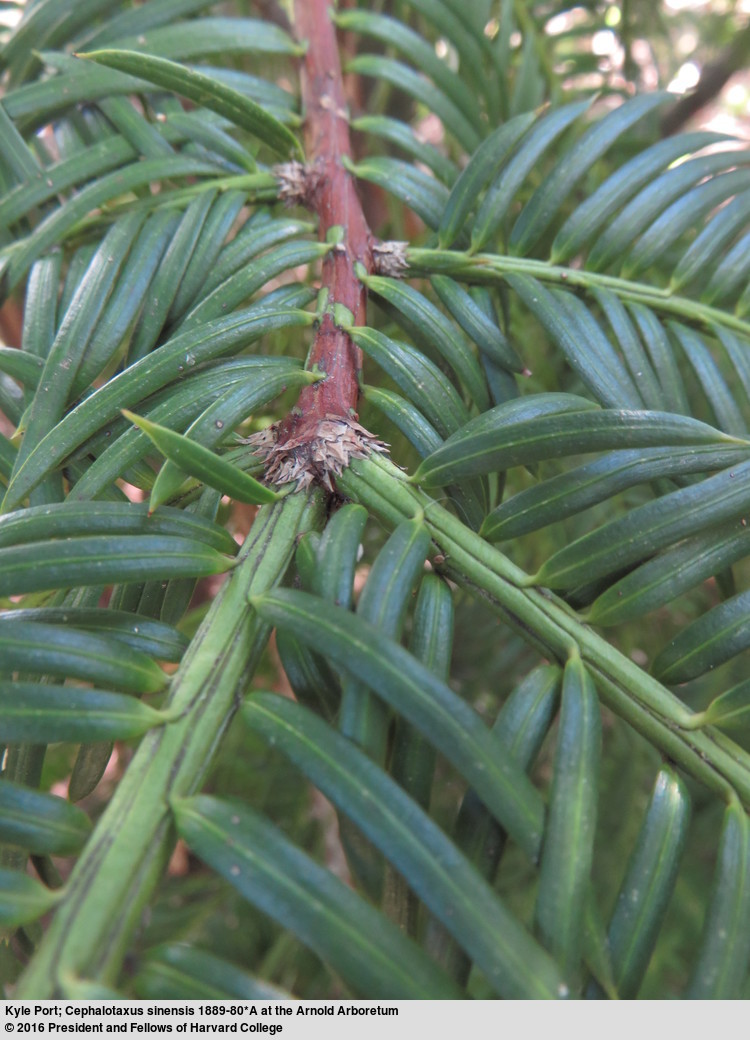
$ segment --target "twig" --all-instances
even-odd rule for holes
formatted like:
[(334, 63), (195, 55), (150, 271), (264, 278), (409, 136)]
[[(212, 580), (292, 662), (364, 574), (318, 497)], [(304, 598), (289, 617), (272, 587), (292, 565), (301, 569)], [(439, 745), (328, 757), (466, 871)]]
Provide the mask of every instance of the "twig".
[(299, 434), (300, 425), (310, 419), (322, 419), (329, 415), (355, 418), (359, 391), (358, 374), (361, 367), (361, 353), (344, 330), (334, 323), (333, 304), (343, 305), (352, 315), (355, 324), (365, 324), (366, 292), (354, 269), (356, 262), (361, 262), (369, 272), (372, 268), (371, 235), (351, 176), (343, 164), (343, 158), (352, 156), (348, 118), (335, 30), (329, 16), (329, 0), (296, 0), (294, 10), (295, 31), (298, 38), (309, 43), (302, 69), (302, 96), (305, 115), (305, 141), (308, 166), (313, 168), (315, 181), (309, 202), (319, 217), (320, 240), (329, 240), (329, 233), (339, 239), (324, 262), (322, 278), (323, 288), (328, 290), (327, 304), (318, 328), (308, 364), (327, 374), (327, 379), (303, 389), (295, 412), (301, 413), (290, 418)]
[(283, 195), (318, 213), (320, 240), (332, 243), (323, 265), (320, 316), (307, 366), (324, 377), (303, 389), (294, 410), (277, 426), (257, 439), (256, 453), (266, 460), (266, 480), (278, 484), (296, 481), (298, 489), (316, 481), (332, 492), (335, 488), (333, 480), (352, 459), (385, 448), (356, 422), (362, 355), (342, 325), (366, 323), (366, 290), (354, 270), (358, 262), (370, 273), (373, 267), (372, 237), (352, 177), (343, 164), (352, 155), (346, 99), (337, 38), (329, 13), (329, 0), (294, 0), (294, 28), (297, 38), (308, 45), (300, 73), (304, 118), (306, 165), (290, 164), (277, 170)]

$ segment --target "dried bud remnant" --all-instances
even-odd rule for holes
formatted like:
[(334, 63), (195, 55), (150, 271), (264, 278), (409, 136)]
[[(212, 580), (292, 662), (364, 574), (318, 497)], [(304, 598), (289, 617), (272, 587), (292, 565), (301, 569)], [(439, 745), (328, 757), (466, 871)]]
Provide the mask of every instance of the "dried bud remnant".
[(273, 171), (279, 185), (279, 198), (289, 206), (299, 205), (314, 210), (314, 196), (320, 182), (321, 171), (314, 165), (308, 165), (295, 161), (274, 166)]
[(376, 274), (387, 277), (400, 278), (403, 272), (408, 266), (407, 252), (408, 242), (389, 241), (387, 242), (379, 242), (373, 245), (372, 250), (374, 270)]
[(315, 420), (313, 425), (303, 424), (289, 436), (280, 440), (278, 427), (271, 427), (248, 438), (247, 443), (254, 447), (254, 451), (266, 464), (265, 480), (275, 486), (296, 482), (296, 490), (302, 490), (317, 481), (331, 493), (335, 493), (333, 477), (340, 475), (353, 458), (365, 458), (372, 452), (387, 452), (387, 446), (353, 419), (328, 414), (325, 418)]

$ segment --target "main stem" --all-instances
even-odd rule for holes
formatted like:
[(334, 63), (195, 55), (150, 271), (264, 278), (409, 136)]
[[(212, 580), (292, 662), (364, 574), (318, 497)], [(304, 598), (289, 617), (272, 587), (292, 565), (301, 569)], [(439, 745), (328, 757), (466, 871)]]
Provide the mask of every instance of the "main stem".
[(329, 14), (329, 0), (294, 0), (294, 27), (298, 39), (308, 43), (302, 69), (301, 86), (305, 123), (305, 147), (308, 167), (315, 172), (309, 202), (319, 217), (319, 236), (324, 242), (334, 237), (337, 242), (323, 263), (322, 284), (327, 293), (327, 303), (317, 329), (308, 364), (326, 374), (326, 378), (303, 389), (293, 413), (283, 424), (279, 439), (300, 435), (328, 416), (356, 418), (362, 355), (347, 333), (334, 322), (333, 305), (340, 304), (352, 313), (355, 325), (366, 324), (366, 291), (355, 273), (355, 263), (361, 262), (369, 273), (372, 268), (371, 235), (351, 176), (342, 161), (351, 154), (348, 114), (335, 29)]

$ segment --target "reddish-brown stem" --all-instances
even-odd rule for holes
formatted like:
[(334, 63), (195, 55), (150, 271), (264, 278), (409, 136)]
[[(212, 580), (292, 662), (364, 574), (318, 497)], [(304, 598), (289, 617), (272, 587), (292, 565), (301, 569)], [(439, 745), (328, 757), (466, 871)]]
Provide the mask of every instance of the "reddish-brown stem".
[(332, 314), (333, 304), (341, 304), (351, 312), (356, 325), (366, 324), (366, 293), (354, 270), (355, 262), (361, 262), (369, 272), (372, 268), (371, 237), (352, 178), (343, 165), (343, 159), (351, 155), (348, 116), (336, 32), (329, 13), (329, 0), (294, 0), (294, 28), (298, 39), (308, 44), (302, 67), (301, 85), (305, 120), (306, 163), (315, 170), (314, 186), (309, 201), (319, 217), (320, 240), (327, 240), (331, 228), (341, 228), (340, 240), (323, 263), (322, 282), (328, 293), (326, 310), (317, 329), (308, 365), (326, 373), (326, 379), (303, 389), (293, 414), (282, 424), (279, 440), (302, 435), (304, 430), (327, 416), (356, 417), (361, 353), (344, 330), (335, 324)]

